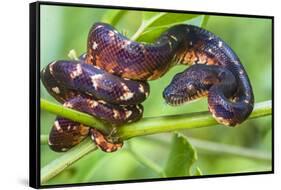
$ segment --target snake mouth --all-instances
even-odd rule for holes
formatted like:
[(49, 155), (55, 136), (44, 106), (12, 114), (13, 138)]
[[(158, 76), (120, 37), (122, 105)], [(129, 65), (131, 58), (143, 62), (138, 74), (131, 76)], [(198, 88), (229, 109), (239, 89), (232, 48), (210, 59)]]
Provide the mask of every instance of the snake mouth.
[(167, 99), (165, 99), (165, 101), (168, 105), (173, 106), (178, 106), (183, 104), (189, 100), (185, 100), (181, 98), (174, 97), (170, 97)]
[(170, 97), (170, 98), (165, 100), (168, 105), (173, 106), (178, 106), (182, 105), (186, 103), (189, 103), (198, 99), (202, 97), (193, 96), (195, 97), (180, 98), (178, 97)]
[(187, 94), (183, 96), (182, 96), (171, 94), (165, 97), (164, 98), (166, 103), (171, 106), (178, 106), (182, 105), (186, 103), (189, 103), (193, 101), (198, 100), (208, 95), (208, 91), (204, 90), (198, 90), (196, 93), (196, 94), (190, 96)]

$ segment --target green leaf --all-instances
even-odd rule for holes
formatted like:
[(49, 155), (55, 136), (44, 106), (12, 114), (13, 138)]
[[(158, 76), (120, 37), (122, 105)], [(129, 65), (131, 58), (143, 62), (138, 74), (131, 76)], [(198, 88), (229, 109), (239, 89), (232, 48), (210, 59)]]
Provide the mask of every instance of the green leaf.
[(159, 14), (163, 14), (163, 12), (142, 12), (142, 19), (144, 22), (149, 20), (153, 17), (154, 17)]
[(194, 163), (197, 159), (197, 154), (195, 150), (192, 146), (188, 141), (186, 137), (183, 136), (178, 133), (177, 133), (173, 136), (172, 141), (171, 149), (165, 168), (165, 174), (169, 177), (186, 176), (190, 176), (191, 174), (191, 168)]
[(155, 26), (158, 26), (169, 25), (177, 23), (184, 23), (188, 20), (190, 20), (196, 17), (198, 17), (198, 15), (190, 14), (174, 13), (162, 13), (162, 16), (160, 17), (152, 23), (154, 27)]
[[(108, 10), (103, 16), (101, 20), (101, 22), (109, 23), (110, 24), (114, 26), (120, 32), (128, 37), (132, 36), (140, 27), (142, 22), (142, 12), (138, 11), (117, 10), (116, 10)], [(131, 22), (131, 19), (134, 18), (134, 22)]]
[(162, 32), (163, 32), (172, 26), (178, 24), (193, 24), (199, 26), (204, 22), (204, 15), (197, 16), (199, 15), (189, 14), (170, 13), (164, 12), (140, 12), (133, 13), (136, 15), (128, 15), (128, 11), (122, 10), (113, 10), (115, 11), (110, 10), (105, 13), (102, 19), (103, 22), (106, 22), (125, 30), (130, 28), (131, 30), (136, 26), (132, 26), (128, 28), (120, 23), (121, 19), (123, 21), (133, 16), (137, 19), (139, 13), (141, 16), (141, 22), (137, 27), (134, 34), (132, 35), (131, 39), (140, 41), (145, 42), (153, 42), (156, 38), (160, 36)]
[(123, 10), (108, 10), (103, 16), (101, 20), (102, 22), (109, 23), (114, 26), (121, 20), (122, 20), (122, 17), (129, 11)]
[(137, 40), (137, 39), (148, 27), (153, 26), (154, 23), (157, 22), (158, 19), (167, 14), (169, 13), (158, 13), (154, 15), (155, 14), (146, 14), (143, 12), (142, 16), (142, 20), (140, 25), (138, 29), (135, 33), (131, 38), (133, 40)]
[[(157, 18), (157, 19), (152, 22), (150, 21), (146, 21), (147, 24), (147, 22), (151, 23), (144, 29), (143, 30), (136, 39), (139, 41), (144, 42), (153, 42), (157, 38), (165, 31), (169, 28), (175, 25), (180, 24), (191, 24), (199, 26), (203, 23), (204, 17), (205, 16), (185, 15), (184, 15), (180, 17), (179, 16), (172, 19), (172, 13), (165, 13), (167, 14), (163, 14)], [(168, 20), (163, 20), (163, 18), (165, 18)], [(155, 19), (155, 15), (153, 18)]]
[(161, 35), (168, 27), (162, 26), (164, 27), (159, 27), (151, 28), (149, 31), (149, 29), (144, 32), (138, 37), (138, 41), (143, 42), (151, 43), (155, 41), (155, 39)]

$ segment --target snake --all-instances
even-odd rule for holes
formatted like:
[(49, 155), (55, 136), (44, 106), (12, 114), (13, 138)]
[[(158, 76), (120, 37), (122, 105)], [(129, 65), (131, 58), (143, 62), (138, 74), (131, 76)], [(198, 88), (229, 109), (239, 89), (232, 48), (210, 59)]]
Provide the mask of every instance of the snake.
[(148, 81), (159, 79), (173, 67), (180, 64), (189, 66), (182, 72), (175, 75), (168, 86), (163, 91), (162, 95), (167, 105), (176, 106), (207, 96), (209, 111), (218, 123), (228, 126), (235, 126), (245, 121), (252, 112), (254, 104), (254, 97), (252, 87), (248, 75), (240, 60), (232, 48), (223, 40), (212, 32), (197, 26), (185, 24), (180, 24), (172, 26), (165, 31), (152, 43), (145, 43), (133, 41), (119, 32), (110, 24), (98, 22), (92, 25), (89, 32), (87, 42), (87, 51), (76, 60), (57, 60), (50, 63), (41, 71), (41, 79), (49, 94), (66, 107), (89, 114), (99, 119), (106, 125), (110, 126), (112, 130), (107, 133), (72, 120), (57, 116), (49, 136), (49, 145), (52, 150), (59, 152), (65, 152), (90, 135), (95, 144), (102, 150), (106, 152), (113, 152), (121, 148), (123, 144), (123, 140), (113, 135), (118, 127), (127, 123), (135, 122), (141, 119), (143, 114), (143, 108), (141, 104), (149, 95), (150, 90)]

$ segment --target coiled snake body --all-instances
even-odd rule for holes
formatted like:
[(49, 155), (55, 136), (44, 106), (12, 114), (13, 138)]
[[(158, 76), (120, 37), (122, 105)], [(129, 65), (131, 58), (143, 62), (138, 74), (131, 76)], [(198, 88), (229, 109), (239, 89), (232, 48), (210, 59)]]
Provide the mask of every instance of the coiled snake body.
[[(102, 23), (95, 23), (89, 33), (87, 44), (87, 53), (81, 56), (79, 61), (55, 61), (49, 64), (41, 73), (42, 82), (51, 95), (66, 106), (95, 116), (110, 125), (116, 127), (125, 123), (137, 121), (142, 117), (143, 109), (141, 104), (149, 94), (149, 84), (145, 81), (159, 79), (173, 66), (177, 64), (192, 65), (181, 73), (177, 74), (163, 92), (163, 96), (166, 102), (171, 105), (179, 105), (185, 102), (204, 96), (208, 96), (208, 107), (214, 118), (223, 125), (234, 126), (244, 121), (252, 111), (254, 100), (252, 89), (246, 72), (233, 50), (221, 39), (209, 31), (190, 25), (176, 25), (170, 28), (165, 32), (152, 44), (143, 44), (129, 40), (110, 25)], [(103, 151), (112, 152), (122, 147), (122, 140), (111, 138), (111, 134), (104, 134), (97, 130), (58, 116), (50, 133), (49, 144), (54, 151), (66, 151), (77, 144), (90, 134), (93, 140)]]

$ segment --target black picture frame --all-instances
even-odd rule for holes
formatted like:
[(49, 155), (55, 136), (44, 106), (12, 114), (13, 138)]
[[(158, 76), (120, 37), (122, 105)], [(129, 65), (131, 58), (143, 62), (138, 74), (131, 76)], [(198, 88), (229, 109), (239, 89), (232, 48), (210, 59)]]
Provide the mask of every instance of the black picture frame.
[(41, 185), (40, 180), (40, 5), (50, 5), (74, 7), (103, 8), (132, 10), (149, 11), (161, 11), (177, 13), (202, 14), (237, 17), (270, 19), (272, 23), (272, 71), (274, 71), (274, 17), (272, 16), (257, 15), (237, 14), (221, 13), (180, 10), (158, 9), (135, 7), (114, 6), (102, 5), (83, 4), (69, 3), (51, 2), (37, 1), (39, 2), (30, 3), (30, 14), (29, 32), (30, 38), (30, 59), (29, 72), (30, 70), (29, 79), (30, 90), (29, 103), (29, 121), (30, 125), (29, 134), (29, 150), (30, 148), (29, 157), (29, 185), (34, 188), (42, 188), (63, 187), (108, 184), (128, 183), (152, 181), (174, 180), (199, 178), (222, 177), (227, 177), (247, 175), (268, 174), (274, 173), (274, 87), (274, 72), (272, 72), (272, 139), (272, 170), (270, 171), (225, 174), (209, 175), (199, 176), (181, 177), (169, 178), (147, 179), (135, 180), (113, 181), (104, 182), (82, 183), (73, 184), (53, 185)]

